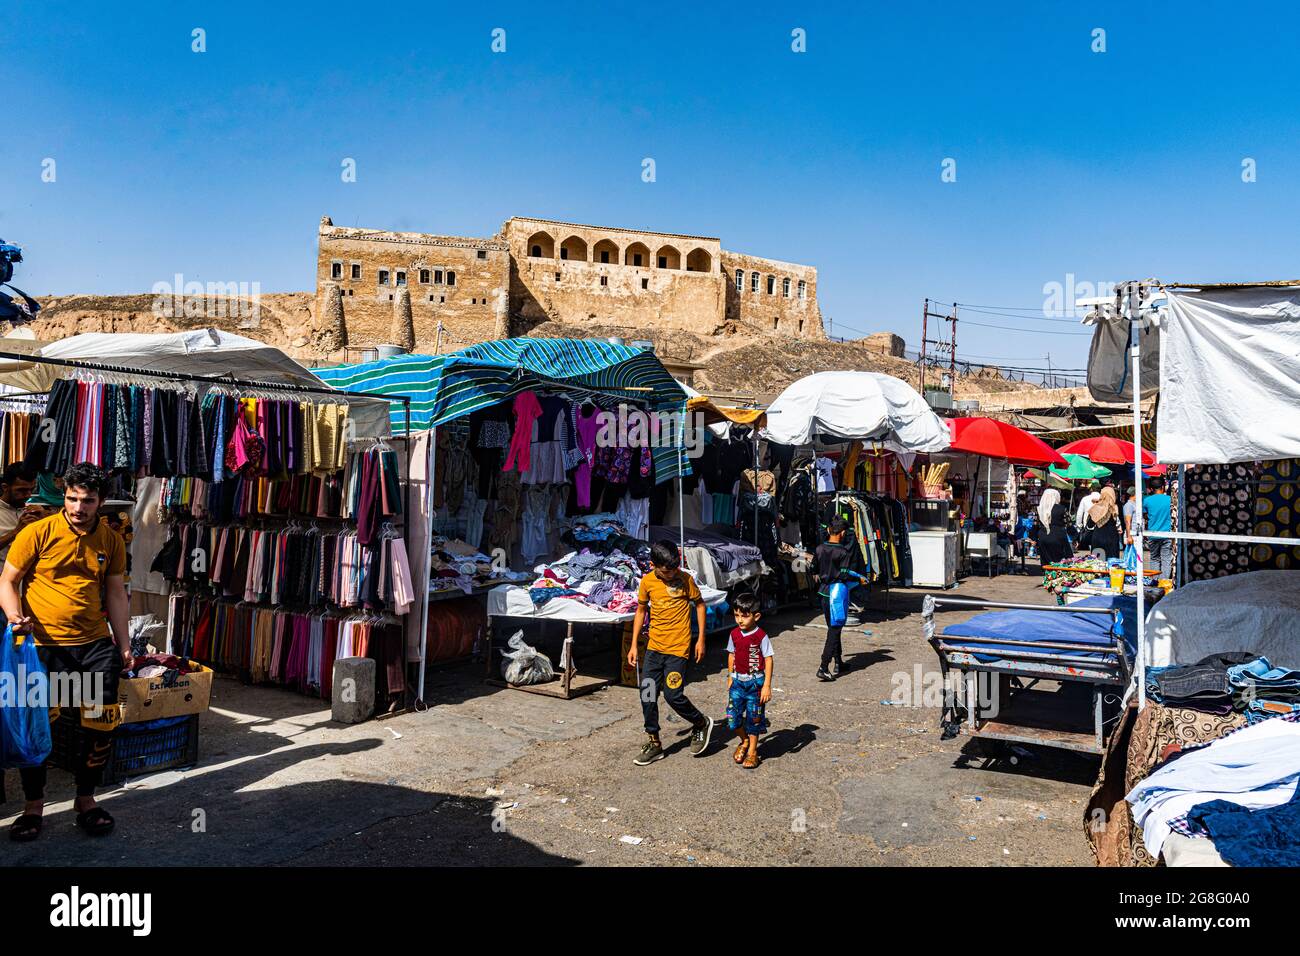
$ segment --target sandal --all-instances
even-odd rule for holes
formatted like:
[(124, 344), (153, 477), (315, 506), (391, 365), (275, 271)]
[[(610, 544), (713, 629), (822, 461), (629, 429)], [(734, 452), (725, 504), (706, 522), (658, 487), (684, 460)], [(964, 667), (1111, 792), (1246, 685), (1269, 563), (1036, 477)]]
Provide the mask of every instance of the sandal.
[(748, 753), (744, 760), (742, 767), (745, 769), (753, 769), (758, 767), (761, 762), (761, 759), (758, 755), (756, 749)]
[(748, 742), (742, 739), (733, 756), (734, 763), (741, 764), (745, 757), (748, 746)]
[(106, 835), (113, 830), (115, 822), (112, 816), (101, 807), (96, 807), (78, 814), (75, 821), (76, 826), (92, 836), (101, 836)]
[(16, 819), (9, 829), (10, 839), (15, 842), (30, 842), (38, 838), (43, 824), (43, 816), (34, 814), (23, 814)]

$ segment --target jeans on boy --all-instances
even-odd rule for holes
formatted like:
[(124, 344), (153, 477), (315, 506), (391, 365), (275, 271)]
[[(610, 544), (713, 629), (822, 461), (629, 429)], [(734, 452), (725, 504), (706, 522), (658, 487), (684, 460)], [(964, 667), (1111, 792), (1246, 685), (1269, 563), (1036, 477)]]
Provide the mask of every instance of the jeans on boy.
[(687, 658), (667, 655), (654, 650), (647, 650), (640, 666), (640, 689), (645, 729), (648, 734), (658, 735), (660, 730), (658, 703), (658, 697), (661, 692), (667, 704), (685, 721), (694, 728), (705, 722), (705, 716), (685, 697), (684, 686), (688, 663)]

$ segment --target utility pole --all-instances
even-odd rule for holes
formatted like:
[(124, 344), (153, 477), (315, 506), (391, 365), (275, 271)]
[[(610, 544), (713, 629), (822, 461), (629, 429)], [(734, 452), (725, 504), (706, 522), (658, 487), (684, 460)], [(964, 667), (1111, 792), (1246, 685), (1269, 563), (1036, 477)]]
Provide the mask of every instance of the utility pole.
[[(956, 384), (956, 344), (957, 304), (953, 303), (951, 313), (931, 311), (928, 298), (923, 301), (923, 313), (922, 336), (918, 358), (920, 391), (924, 396), (926, 372), (930, 347), (941, 357), (945, 351), (949, 356), (949, 375), (952, 386)], [(947, 322), (951, 325), (949, 341), (940, 340), (928, 340), (928, 321), (931, 317)]]
[(918, 354), (919, 384), (918, 391), (924, 398), (925, 382), (925, 364), (927, 329), (927, 321), (929, 314), (928, 297), (923, 301), (923, 316), (922, 337)]
[(958, 316), (957, 303), (954, 302), (952, 306), (951, 329), (950, 377), (950, 389), (955, 395), (956, 375), (956, 349), (957, 327)]

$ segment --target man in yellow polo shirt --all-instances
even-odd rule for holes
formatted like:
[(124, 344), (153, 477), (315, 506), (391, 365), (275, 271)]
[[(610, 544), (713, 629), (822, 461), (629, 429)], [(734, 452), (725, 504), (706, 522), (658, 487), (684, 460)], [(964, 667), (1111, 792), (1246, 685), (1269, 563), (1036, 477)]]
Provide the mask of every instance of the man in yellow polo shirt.
[[(120, 535), (97, 515), (109, 481), (103, 470), (86, 462), (73, 465), (65, 475), (63, 510), (24, 527), (11, 544), (0, 577), (0, 605), (17, 634), (29, 635), (52, 678), (59, 673), (79, 673), (83, 699), (75, 702), (51, 700), (51, 706), (77, 704), (88, 708), (116, 706), (118, 683), (122, 670), (131, 665), (128, 618), (128, 599), (124, 584), (125, 546)], [(106, 835), (114, 826), (113, 818), (95, 802), (94, 791), (101, 779), (111, 745), (110, 734), (83, 727), (84, 746), (75, 769), (77, 826), (92, 835)], [(42, 766), (20, 770), (26, 803), (24, 812), (10, 828), (11, 839), (24, 842), (35, 839), (41, 831), (47, 768)], [(52, 689), (69, 685), (65, 681), (51, 680)]]

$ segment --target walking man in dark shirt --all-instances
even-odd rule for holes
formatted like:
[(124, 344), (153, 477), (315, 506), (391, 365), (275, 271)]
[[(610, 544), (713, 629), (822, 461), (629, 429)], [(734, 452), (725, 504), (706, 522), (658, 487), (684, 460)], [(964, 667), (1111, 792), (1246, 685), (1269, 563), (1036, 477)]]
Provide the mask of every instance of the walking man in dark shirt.
[[(842, 658), (842, 625), (831, 624), (830, 586), (835, 583), (866, 583), (866, 579), (859, 574), (848, 569), (851, 553), (844, 542), (847, 524), (842, 517), (834, 517), (828, 527), (828, 540), (817, 547), (815, 554), (816, 571), (820, 597), (827, 627), (827, 638), (824, 646), (820, 665), (816, 673), (818, 680), (832, 681), (845, 673), (846, 668)], [(836, 666), (835, 672), (831, 674), (830, 667), (832, 660)]]

